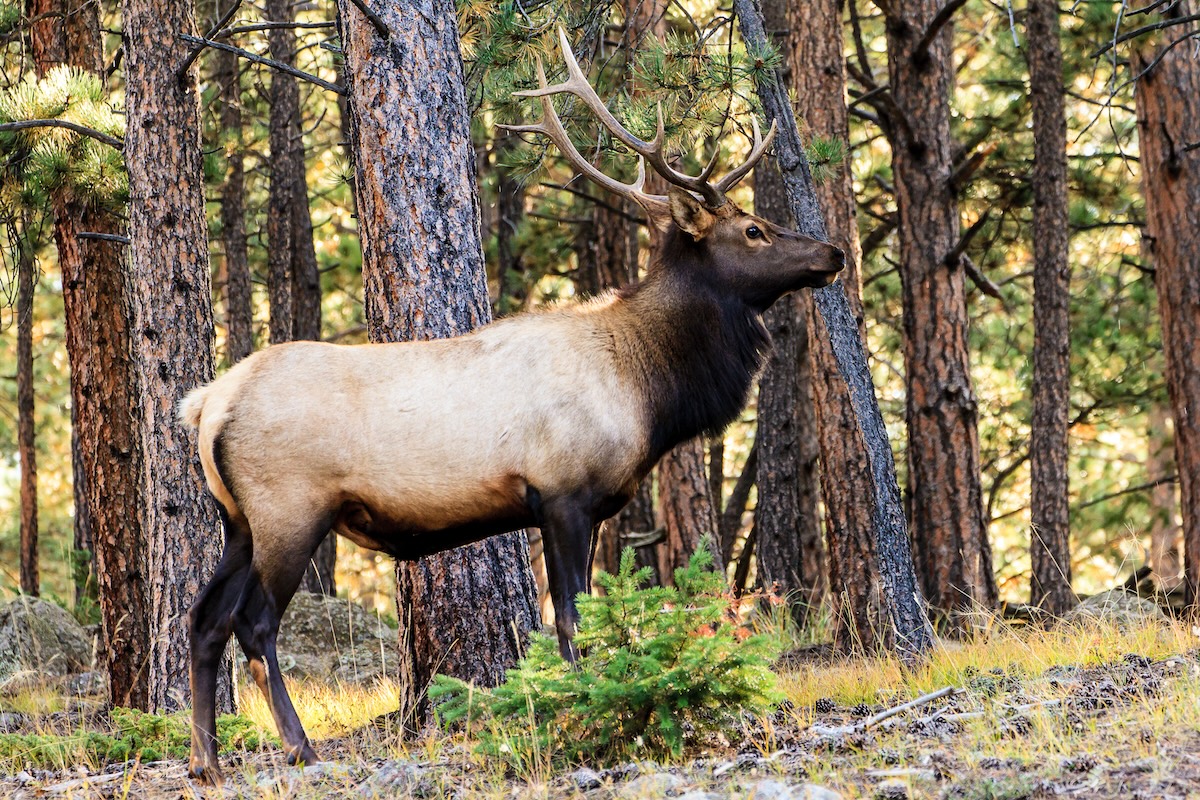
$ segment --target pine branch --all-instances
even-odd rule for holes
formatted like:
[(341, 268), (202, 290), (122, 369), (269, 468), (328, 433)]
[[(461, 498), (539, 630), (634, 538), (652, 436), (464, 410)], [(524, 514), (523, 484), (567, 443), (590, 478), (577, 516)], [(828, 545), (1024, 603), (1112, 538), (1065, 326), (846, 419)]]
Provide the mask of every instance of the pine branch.
[(182, 41), (232, 53), (252, 62), (270, 67), (278, 71), (309, 82), (342, 96), (347, 96), (347, 89), (343, 86), (326, 81), (316, 76), (275, 60), (261, 56), (246, 50), (220, 42), (186, 34), (180, 34), (179, 37)]
[(1193, 14), (1188, 16), (1166, 20), (1140, 27), (1114, 38), (1103, 46), (1090, 54), (1090, 58), (1097, 58), (1120, 44), (1144, 34), (1192, 22), (1200, 21), (1200, 14)]
[(131, 241), (129, 237), (116, 234), (101, 233), (97, 232), (84, 231), (77, 234), (77, 238), (88, 240), (95, 240), (111, 242), (125, 245), (129, 245)]
[[(204, 38), (211, 39), (219, 33), (232, 19), (240, 7), (242, 0), (235, 0), (230, 7), (212, 28)], [(185, 83), (187, 74), (191, 66), (204, 48), (204, 44), (193, 48), (185, 59), (183, 63), (176, 72), (176, 78), (181, 85)]]
[(119, 150), (123, 150), (124, 144), (123, 140), (86, 126), (65, 120), (49, 119), (34, 119), (32, 120), (23, 120), (5, 123), (0, 123), (0, 132), (14, 131), (42, 127), (54, 127), (66, 129), (88, 137)]

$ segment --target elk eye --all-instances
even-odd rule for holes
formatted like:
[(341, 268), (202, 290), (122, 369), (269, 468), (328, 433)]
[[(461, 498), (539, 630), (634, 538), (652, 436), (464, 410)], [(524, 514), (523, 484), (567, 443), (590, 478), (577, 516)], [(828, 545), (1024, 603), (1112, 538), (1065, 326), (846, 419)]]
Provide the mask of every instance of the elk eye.
[(745, 230), (746, 236), (750, 239), (758, 239), (762, 237), (763, 233), (759, 227), (755, 226), (751, 226)]

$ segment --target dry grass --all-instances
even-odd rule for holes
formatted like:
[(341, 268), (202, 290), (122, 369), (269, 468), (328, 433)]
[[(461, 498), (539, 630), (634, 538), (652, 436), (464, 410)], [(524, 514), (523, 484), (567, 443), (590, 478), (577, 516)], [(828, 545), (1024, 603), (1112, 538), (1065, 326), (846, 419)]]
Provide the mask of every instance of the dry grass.
[[(1152, 626), (1134, 630), (1092, 623), (1044, 630), (1014, 630), (998, 623), (969, 643), (942, 642), (926, 663), (911, 669), (892, 658), (839, 659), (792, 669), (780, 676), (790, 706), (775, 715), (747, 721), (744, 729), (689, 753), (681, 767), (702, 756), (709, 765), (687, 771), (689, 786), (743, 798), (751, 781), (774, 774), (829, 785), (847, 798), (874, 797), (881, 780), (900, 781), (914, 798), (1033, 798), (1064, 791), (1075, 797), (1170, 797), (1167, 786), (1200, 784), (1200, 668), (1197, 635), (1184, 625)], [(509, 766), (474, 755), (470, 742), (434, 731), (413, 742), (369, 723), (397, 708), (398, 686), (386, 681), (370, 686), (332, 686), (304, 681), (290, 684), (295, 705), (319, 752), (337, 764), (301, 779), (273, 747), (225, 761), (231, 780), (226, 795), (290, 798), (362, 795), (363, 785), (385, 760), (424, 765), (422, 792), (431, 797), (578, 797), (554, 771), (546, 754), (530, 754), (518, 775)], [(127, 766), (120, 781), (97, 775), (101, 765), (86, 765), (93, 781), (50, 794), (73, 797), (173, 797), (189, 791), (181, 762)], [(852, 725), (863, 716), (948, 685), (964, 690), (951, 701), (940, 701), (853, 736), (821, 738), (813, 725)], [(61, 707), (62, 698), (31, 690), (3, 700), (3, 709), (38, 716)], [(252, 686), (241, 693), (241, 713), (268, 729), (274, 729), (266, 702)], [(712, 764), (732, 761), (739, 753), (762, 756), (751, 769), (712, 776)], [(79, 777), (65, 772), (39, 778), (41, 787)], [(415, 788), (381, 788), (378, 796), (402, 796)], [(1112, 685), (1112, 697), (1090, 694), (1093, 688)], [(0, 797), (16, 791), (0, 774)], [(0, 763), (0, 773), (14, 773), (21, 765)]]

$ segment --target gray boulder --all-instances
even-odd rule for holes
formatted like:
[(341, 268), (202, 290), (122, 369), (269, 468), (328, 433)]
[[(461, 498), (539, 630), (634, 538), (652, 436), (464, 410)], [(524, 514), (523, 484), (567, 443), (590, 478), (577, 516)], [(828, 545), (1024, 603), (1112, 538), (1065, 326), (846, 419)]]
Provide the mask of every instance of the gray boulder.
[(0, 686), (21, 672), (32, 672), (43, 678), (54, 678), (88, 670), (92, 660), (91, 640), (77, 621), (64, 609), (43, 599), (21, 596), (0, 607)]
[(396, 665), (397, 631), (358, 605), (347, 600), (299, 591), (291, 602), (281, 622), (277, 646), (282, 671), (290, 677), (354, 683), (369, 683), (394, 672)]
[(1088, 597), (1064, 616), (1064, 621), (1078, 623), (1088, 621), (1100, 621), (1115, 625), (1123, 629), (1136, 629), (1148, 625), (1168, 622), (1167, 618), (1158, 605), (1153, 602), (1119, 588)]

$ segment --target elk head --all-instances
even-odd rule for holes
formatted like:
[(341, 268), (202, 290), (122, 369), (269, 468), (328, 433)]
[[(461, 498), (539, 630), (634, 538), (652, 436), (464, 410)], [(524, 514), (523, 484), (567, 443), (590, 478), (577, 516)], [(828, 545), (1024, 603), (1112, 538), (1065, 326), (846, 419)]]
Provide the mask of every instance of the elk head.
[[(648, 142), (634, 135), (618, 122), (592, 88), (574, 56), (563, 28), (557, 32), (569, 75), (565, 82), (549, 85), (540, 58), (536, 61), (539, 89), (517, 92), (513, 96), (540, 98), (543, 118), (535, 124), (499, 126), (518, 133), (545, 134), (579, 172), (609, 191), (638, 203), (645, 210), (650, 223), (665, 236), (666, 263), (682, 260), (699, 265), (700, 277), (715, 284), (719, 290), (735, 293), (761, 312), (785, 293), (807, 287), (820, 287), (832, 283), (844, 265), (843, 251), (742, 211), (725, 194), (749, 173), (770, 147), (777, 129), (774, 122), (764, 140), (755, 119), (753, 123), (753, 147), (745, 162), (714, 183), (709, 181), (718, 160), (716, 153), (697, 177), (673, 169), (664, 152), (665, 133), (661, 105), (655, 138)], [(569, 93), (580, 99), (614, 137), (639, 156), (638, 178), (627, 185), (603, 173), (575, 149), (550, 99), (560, 93)], [(670, 185), (668, 195), (652, 195), (644, 191), (646, 163)]]

